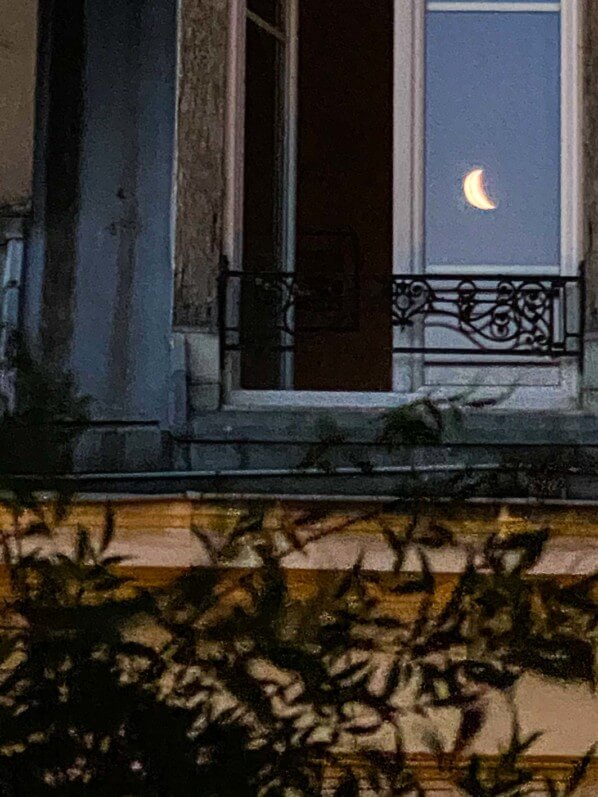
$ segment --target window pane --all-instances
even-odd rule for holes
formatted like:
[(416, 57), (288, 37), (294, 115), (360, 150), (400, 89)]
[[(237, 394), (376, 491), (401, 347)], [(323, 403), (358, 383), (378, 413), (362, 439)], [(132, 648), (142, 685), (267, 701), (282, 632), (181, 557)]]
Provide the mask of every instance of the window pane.
[(430, 12), (427, 16), (426, 75), (426, 255), (427, 264), (452, 265), (555, 265), (560, 259), (560, 37), (558, 13), (462, 13)]
[(247, 0), (247, 6), (248, 10), (256, 14), (269, 23), (276, 26), (280, 21), (280, 4), (279, 0)]

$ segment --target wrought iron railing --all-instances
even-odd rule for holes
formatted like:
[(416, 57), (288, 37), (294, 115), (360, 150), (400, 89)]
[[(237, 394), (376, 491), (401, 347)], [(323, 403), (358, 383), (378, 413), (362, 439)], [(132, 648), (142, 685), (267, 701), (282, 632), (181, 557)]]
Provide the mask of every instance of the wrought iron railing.
[(257, 272), (223, 269), (221, 277), (221, 329), (223, 351), (260, 350), (293, 351), (299, 339), (306, 343), (310, 336), (329, 331), (355, 331), (368, 319), (360, 318), (359, 305), (366, 289), (368, 307), (387, 305), (394, 331), (392, 349), (396, 353), (416, 353), (440, 355), (491, 355), (557, 359), (572, 357), (582, 358), (585, 305), (583, 277), (523, 274), (505, 276), (444, 274), (440, 275), (396, 275), (386, 280), (373, 280), (362, 286), (339, 275), (303, 278), (299, 275), (277, 271)]

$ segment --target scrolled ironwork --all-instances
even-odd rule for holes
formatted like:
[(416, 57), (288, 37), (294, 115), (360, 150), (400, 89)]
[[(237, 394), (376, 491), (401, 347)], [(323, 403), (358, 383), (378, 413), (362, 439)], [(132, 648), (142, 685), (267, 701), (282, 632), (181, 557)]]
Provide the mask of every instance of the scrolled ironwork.
[(416, 317), (429, 312), (434, 305), (435, 297), (434, 291), (428, 280), (421, 278), (406, 279), (401, 277), (392, 281), (392, 313), (393, 325), (404, 329), (413, 325), (413, 321)]
[[(451, 274), (447, 275), (396, 275), (387, 280), (373, 280), (363, 286), (380, 300), (381, 313), (386, 300), (395, 336), (392, 351), (440, 354), (487, 354), (556, 359), (583, 355), (584, 278), (531, 274), (504, 276)], [(223, 275), (224, 303), (223, 350), (241, 350), (247, 346), (292, 351), (298, 339), (324, 331), (355, 330), (359, 319), (356, 282), (343, 280), (340, 274), (307, 280), (296, 274), (278, 271), (260, 272), (225, 271)], [(442, 346), (431, 343), (433, 329), (450, 330), (451, 335), (442, 337)]]
[(528, 347), (541, 352), (552, 345), (553, 337), (551, 332), (552, 300), (559, 300), (559, 292), (545, 282), (502, 278), (494, 285), (480, 284), (471, 279), (461, 281), (456, 288), (457, 298), (454, 311), (444, 310), (443, 315), (455, 318), (460, 331), (466, 335), (479, 347), (481, 341), (505, 347), (520, 349)]

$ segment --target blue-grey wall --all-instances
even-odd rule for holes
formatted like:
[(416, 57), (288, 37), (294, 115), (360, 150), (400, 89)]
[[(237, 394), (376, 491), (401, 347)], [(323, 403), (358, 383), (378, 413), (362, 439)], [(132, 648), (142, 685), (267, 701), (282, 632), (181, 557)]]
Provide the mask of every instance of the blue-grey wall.
[[(66, 362), (74, 371), (81, 390), (93, 396), (97, 419), (125, 421), (165, 421), (167, 417), (173, 282), (171, 260), (171, 211), (176, 89), (176, 0), (84, 0), (86, 42), (84, 67), (83, 120), (80, 152), (74, 290), (69, 311), (72, 329)], [(44, 305), (44, 279), (48, 279), (47, 241), (45, 196), (47, 99), (40, 74), (34, 222), (29, 246), (24, 311), (25, 327), (30, 341), (46, 347), (52, 342), (38, 339), (45, 328), (41, 320), (53, 311)]]

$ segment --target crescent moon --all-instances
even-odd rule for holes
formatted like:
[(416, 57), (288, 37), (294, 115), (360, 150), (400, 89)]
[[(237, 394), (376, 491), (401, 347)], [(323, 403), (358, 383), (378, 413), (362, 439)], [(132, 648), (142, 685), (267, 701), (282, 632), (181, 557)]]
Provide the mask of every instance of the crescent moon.
[(478, 168), (468, 173), (463, 180), (463, 189), (466, 199), (471, 206), (480, 210), (487, 211), (494, 210), (497, 206), (488, 196), (484, 184), (484, 169)]

